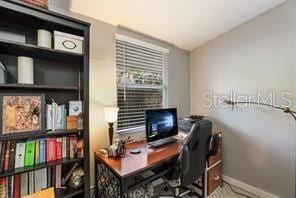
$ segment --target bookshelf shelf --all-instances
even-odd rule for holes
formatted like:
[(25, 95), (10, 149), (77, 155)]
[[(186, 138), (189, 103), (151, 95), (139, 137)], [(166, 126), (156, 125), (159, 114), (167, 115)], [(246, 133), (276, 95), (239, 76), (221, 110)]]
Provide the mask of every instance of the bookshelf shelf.
[[(6, 157), (12, 152), (11, 156), (16, 155), (16, 148), (14, 150), (10, 143), (24, 143), (27, 147), (28, 140), (35, 140), (36, 148), (41, 149), (41, 143), (46, 142), (45, 147), (47, 148), (47, 143), (52, 141), (55, 149), (59, 148), (62, 139), (62, 148), (68, 149), (68, 139), (71, 148), (71, 138), (74, 142), (75, 147), (79, 142), (83, 147), (84, 156), (81, 158), (65, 158), (31, 166), (29, 166), (8, 171), (0, 171), (0, 178), (9, 186), (13, 180), (15, 175), (28, 172), (29, 181), (31, 171), (46, 168), (51, 171), (46, 172), (50, 175), (52, 170), (62, 167), (57, 171), (64, 173), (77, 162), (79, 167), (83, 169), (84, 174), (83, 181), (84, 185), (79, 189), (61, 188), (56, 189), (56, 198), (79, 197), (90, 197), (89, 134), (89, 31), (90, 24), (85, 22), (44, 9), (39, 8), (18, 0), (0, 1), (0, 30), (12, 34), (12, 36), (19, 35), (25, 38), (25, 43), (19, 42), (13, 39), (8, 36), (0, 38), (0, 60), (7, 69), (7, 82), (10, 84), (0, 84), (0, 94), (15, 93), (29, 93), (44, 94), (47, 104), (51, 103), (49, 98), (53, 98), (59, 106), (63, 105), (69, 112), (69, 101), (82, 101), (83, 111), (83, 130), (67, 130), (45, 131), (45, 126), (41, 132), (33, 132), (9, 134), (2, 134), (0, 129), (0, 140), (3, 150), (0, 161), (6, 162), (1, 169), (5, 169), (15, 162), (10, 160), (15, 158)], [(83, 54), (74, 53), (50, 48), (41, 47), (36, 45), (38, 40), (37, 29), (45, 29), (51, 32), (58, 31), (74, 35), (83, 37)], [(34, 59), (34, 82), (37, 84), (16, 84), (18, 75), (17, 59), (16, 56), (27, 56)], [(49, 185), (53, 187), (59, 187), (59, 179), (48, 177), (53, 179)], [(66, 146), (63, 146), (64, 140), (67, 140)], [(33, 152), (25, 152), (26, 156)], [(33, 158), (38, 159), (36, 156), (37, 150)], [(34, 176), (37, 173), (42, 171), (35, 171)], [(46, 112), (42, 116), (46, 117)]]
[(57, 130), (55, 131), (38, 132), (28, 133), (23, 133), (10, 134), (0, 135), (0, 141), (12, 140), (16, 140), (33, 139), (43, 138), (52, 137), (57, 137), (75, 135), (82, 135), (83, 131), (84, 130)]
[(32, 166), (25, 167), (19, 168), (9, 171), (7, 171), (0, 173), (0, 178), (10, 176), (17, 174), (18, 174), (31, 171), (40, 169), (54, 166), (62, 164), (66, 164), (71, 163), (78, 162), (83, 160), (83, 158), (72, 158), (74, 159), (62, 158), (64, 159), (56, 160), (49, 162), (41, 164), (39, 164)]
[(80, 87), (70, 86), (62, 86), (48, 85), (44, 85), (26, 84), (0, 84), (0, 89), (5, 90), (39, 90), (44, 91), (48, 90), (57, 91), (78, 91), (82, 89)]
[(35, 45), (17, 42), (14, 42), (0, 39), (0, 53), (9, 54), (7, 55), (24, 56), (28, 56), (34, 58), (52, 61), (59, 62), (74, 63), (81, 62), (82, 60), (83, 55), (54, 49), (42, 47)]
[(71, 198), (71, 197), (79, 195), (83, 193), (84, 191), (83, 187), (79, 187), (81, 188), (75, 189), (64, 188), (56, 189), (56, 196), (62, 198)]

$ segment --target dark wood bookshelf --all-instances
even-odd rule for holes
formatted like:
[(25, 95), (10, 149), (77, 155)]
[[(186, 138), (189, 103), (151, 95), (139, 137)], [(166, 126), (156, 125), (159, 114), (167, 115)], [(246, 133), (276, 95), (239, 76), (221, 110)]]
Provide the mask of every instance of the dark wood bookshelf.
[(58, 62), (63, 62), (74, 63), (81, 62), (82, 60), (82, 56), (84, 56), (80, 54), (63, 51), (50, 48), (40, 47), (36, 45), (22, 43), (18, 42), (14, 42), (0, 39), (0, 53), (1, 53), (18, 56), (28, 56), (32, 58), (47, 60)]
[(29, 166), (20, 168), (12, 169), (14, 170), (5, 171), (0, 173), (0, 178), (10, 176), (17, 174), (21, 174), (22, 173), (36, 170), (49, 167), (56, 166), (56, 165), (72, 163), (76, 162), (83, 161), (83, 158), (74, 158), (72, 159), (64, 158), (62, 159), (56, 160), (48, 162), (42, 164), (38, 164), (33, 166)]
[(51, 137), (72, 136), (70, 135), (81, 135), (83, 134), (83, 130), (57, 130), (53, 131), (35, 132), (20, 133), (0, 135), (0, 141), (15, 140), (34, 139), (44, 138)]
[[(18, 168), (13, 170), (0, 172), (0, 178), (11, 176), (22, 173), (58, 165), (62, 164), (62, 171), (67, 170), (73, 163), (78, 162), (84, 170), (84, 185), (78, 189), (64, 188), (55, 189), (57, 198), (68, 197), (90, 197), (89, 134), (89, 35), (89, 23), (31, 5), (17, 0), (3, 1), (0, 0), (0, 28), (11, 29), (13, 33), (18, 33), (24, 35), (26, 39), (25, 43), (13, 41), (6, 38), (0, 38), (0, 60), (8, 69), (7, 84), (0, 84), (0, 94), (23, 93), (28, 93), (45, 94), (46, 100), (49, 103), (51, 97), (59, 104), (64, 104), (68, 107), (68, 101), (83, 100), (83, 130), (62, 130), (52, 131), (32, 132), (9, 134), (0, 134), (0, 141), (22, 140), (23, 141), (34, 139), (52, 137), (61, 137), (73, 135), (83, 139), (84, 149), (84, 154), (83, 158), (76, 158), (70, 159), (66, 158), (28, 167)], [(56, 49), (37, 46), (37, 29), (46, 29), (51, 32), (58, 31), (84, 37), (83, 46), (83, 54), (73, 53)], [(17, 56), (27, 56), (34, 59), (34, 82), (37, 84), (17, 84)]]
[(78, 87), (72, 86), (67, 86), (49, 85), (45, 85), (27, 84), (19, 84), (13, 83), (15, 84), (0, 84), (0, 88), (4, 90), (4, 89), (9, 90), (33, 90), (31, 91), (38, 90), (48, 90), (65, 91), (77, 91), (81, 90), (81, 88), (77, 86)]

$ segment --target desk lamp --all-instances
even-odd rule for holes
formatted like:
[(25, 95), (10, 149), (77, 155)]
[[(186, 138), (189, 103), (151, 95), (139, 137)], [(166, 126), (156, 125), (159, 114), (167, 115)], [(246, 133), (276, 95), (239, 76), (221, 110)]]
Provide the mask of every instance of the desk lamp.
[(117, 117), (119, 109), (120, 108), (114, 107), (105, 107), (104, 110), (105, 116), (105, 120), (109, 125), (109, 141), (110, 145), (112, 145), (113, 139), (113, 134), (114, 130), (113, 126), (114, 122), (118, 121), (117, 120)]
[(294, 119), (296, 122), (296, 111), (292, 111), (289, 107), (281, 107), (269, 104), (259, 102), (243, 101), (238, 101), (224, 100), (224, 104), (225, 103), (232, 106), (232, 110), (233, 109), (235, 105), (242, 104), (251, 104), (267, 106), (273, 108), (281, 110), (285, 113), (287, 113), (291, 115)]

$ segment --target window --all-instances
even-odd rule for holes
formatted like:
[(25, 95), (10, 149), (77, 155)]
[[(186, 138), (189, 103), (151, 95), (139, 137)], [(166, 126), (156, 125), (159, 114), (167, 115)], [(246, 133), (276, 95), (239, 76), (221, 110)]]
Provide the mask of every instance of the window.
[(168, 50), (151, 44), (140, 41), (121, 35), (116, 35), (116, 56), (117, 78), (117, 102), (119, 109), (117, 126), (119, 132), (143, 129), (145, 126), (145, 110), (148, 109), (161, 108), (166, 106), (167, 96), (167, 76), (168, 54)]

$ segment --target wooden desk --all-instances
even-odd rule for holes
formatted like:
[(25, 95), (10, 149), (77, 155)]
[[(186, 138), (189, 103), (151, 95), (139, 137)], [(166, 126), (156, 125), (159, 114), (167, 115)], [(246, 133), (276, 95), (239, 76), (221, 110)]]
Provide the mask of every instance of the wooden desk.
[[(128, 144), (126, 147), (126, 156), (123, 158), (109, 158), (101, 156), (98, 152), (95, 152), (95, 162), (96, 182), (97, 186), (96, 191), (97, 197), (104, 197), (104, 195), (108, 195), (105, 197), (128, 197), (128, 189), (134, 187), (139, 184), (143, 184), (151, 181), (161, 176), (167, 172), (163, 172), (158, 175), (152, 176), (145, 179), (145, 181), (138, 182), (138, 184), (130, 186), (128, 183), (130, 179), (136, 176), (141, 173), (163, 165), (169, 162), (178, 156), (181, 150), (182, 141), (180, 140), (174, 143), (169, 144), (159, 148), (152, 148), (146, 143), (138, 143)], [(142, 152), (139, 154), (130, 154), (130, 149), (134, 148), (139, 148)], [(109, 189), (114, 190), (111, 193)]]

